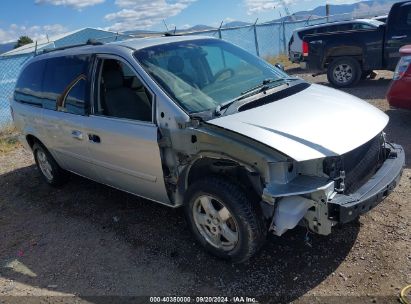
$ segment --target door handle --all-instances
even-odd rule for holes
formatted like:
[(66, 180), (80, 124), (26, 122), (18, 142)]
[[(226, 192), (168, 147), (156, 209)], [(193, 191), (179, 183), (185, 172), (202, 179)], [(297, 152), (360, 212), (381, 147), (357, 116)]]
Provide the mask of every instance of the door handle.
[(395, 40), (400, 40), (408, 37), (406, 36), (408, 35), (403, 35), (399, 36), (393, 36), (392, 39)]
[(78, 140), (83, 140), (84, 136), (83, 138), (83, 134), (82, 132), (77, 130), (73, 130), (71, 134), (73, 138), (77, 139)]
[(89, 141), (96, 143), (101, 143), (101, 140), (99, 136), (94, 134), (88, 134)]

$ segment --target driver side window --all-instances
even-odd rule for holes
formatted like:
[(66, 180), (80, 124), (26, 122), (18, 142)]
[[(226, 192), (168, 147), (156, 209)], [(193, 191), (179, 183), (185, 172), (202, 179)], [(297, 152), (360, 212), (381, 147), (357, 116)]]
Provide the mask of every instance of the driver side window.
[(95, 97), (94, 111), (96, 115), (100, 115), (109, 117), (122, 118), (147, 122), (152, 122), (152, 97), (150, 93), (132, 69), (125, 63), (119, 60), (111, 59), (99, 59), (98, 66), (98, 75), (95, 86), (98, 92)]

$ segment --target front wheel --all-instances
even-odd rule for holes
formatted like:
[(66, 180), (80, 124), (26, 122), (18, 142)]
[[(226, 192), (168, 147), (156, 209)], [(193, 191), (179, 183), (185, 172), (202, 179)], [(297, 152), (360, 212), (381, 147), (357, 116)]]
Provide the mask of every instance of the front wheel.
[(349, 57), (343, 57), (333, 60), (329, 65), (327, 71), (327, 77), (329, 82), (335, 87), (341, 88), (346, 87), (352, 86), (358, 83), (361, 77), (362, 73), (360, 63), (356, 59)]
[(185, 213), (188, 223), (196, 239), (207, 251), (216, 256), (236, 263), (243, 262), (255, 254), (265, 241), (265, 232), (263, 222), (257, 211), (241, 188), (233, 183), (219, 178), (207, 178), (196, 182), (190, 186), (186, 196)]

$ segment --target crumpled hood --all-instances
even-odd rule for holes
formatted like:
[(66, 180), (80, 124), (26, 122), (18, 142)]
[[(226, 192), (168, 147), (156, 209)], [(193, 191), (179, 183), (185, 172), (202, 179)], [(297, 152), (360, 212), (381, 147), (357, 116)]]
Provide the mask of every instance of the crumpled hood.
[(253, 139), (271, 147), (285, 154), (298, 161), (341, 155), (350, 151), (369, 141), (384, 129), (389, 119), (387, 115), (373, 106), (358, 98), (338, 90), (319, 85), (311, 85), (310, 87), (296, 94), (259, 107), (210, 120), (208, 123), (233, 131)]

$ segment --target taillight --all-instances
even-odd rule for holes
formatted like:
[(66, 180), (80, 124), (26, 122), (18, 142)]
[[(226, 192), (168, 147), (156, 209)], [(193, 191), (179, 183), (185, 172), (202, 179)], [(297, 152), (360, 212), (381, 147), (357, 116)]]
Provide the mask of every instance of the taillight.
[(411, 63), (411, 56), (403, 56), (398, 63), (396, 69), (394, 73), (393, 79), (396, 80), (401, 79), (404, 75), (406, 72), (408, 68)]
[(303, 50), (303, 56), (308, 56), (309, 52), (309, 46), (308, 42), (304, 41), (303, 42), (302, 48)]

